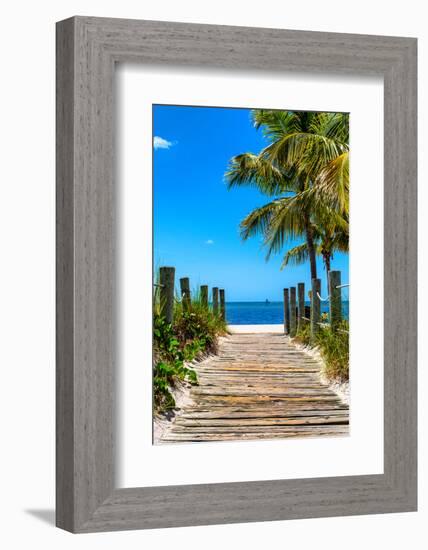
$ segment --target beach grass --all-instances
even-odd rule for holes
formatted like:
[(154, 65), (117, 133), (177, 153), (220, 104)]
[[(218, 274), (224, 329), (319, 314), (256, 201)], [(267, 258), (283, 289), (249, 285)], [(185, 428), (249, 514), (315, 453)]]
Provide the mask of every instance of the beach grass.
[(330, 326), (322, 326), (317, 336), (316, 343), (319, 349), (325, 365), (325, 375), (330, 380), (336, 380), (342, 382), (349, 380), (349, 321), (342, 321), (337, 330), (333, 330)]
[(305, 323), (302, 327), (298, 329), (296, 336), (293, 340), (304, 345), (318, 348), (324, 363), (324, 373), (327, 379), (334, 381), (344, 382), (349, 380), (349, 322), (346, 320), (342, 320), (339, 327), (334, 331), (329, 324), (321, 325), (315, 340), (311, 339), (310, 323)]
[(192, 384), (198, 384), (196, 371), (189, 366), (192, 361), (210, 353), (215, 353), (217, 349), (217, 340), (220, 334), (226, 334), (226, 323), (218, 314), (214, 314), (212, 308), (203, 304), (199, 290), (193, 292), (190, 304), (186, 304), (176, 295), (174, 310), (173, 323), (168, 323), (162, 315), (159, 287), (155, 285), (153, 312), (153, 345), (154, 349), (153, 376), (154, 410), (157, 414), (175, 409), (174, 388), (179, 381), (186, 381)]

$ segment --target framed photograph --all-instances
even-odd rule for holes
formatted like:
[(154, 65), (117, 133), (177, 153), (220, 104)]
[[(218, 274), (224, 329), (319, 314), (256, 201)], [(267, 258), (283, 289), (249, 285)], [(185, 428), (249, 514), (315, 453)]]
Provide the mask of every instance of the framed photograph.
[(416, 129), (416, 39), (407, 38), (80, 17), (58, 22), (57, 28), (57, 526), (75, 533), (411, 511), (417, 508)]

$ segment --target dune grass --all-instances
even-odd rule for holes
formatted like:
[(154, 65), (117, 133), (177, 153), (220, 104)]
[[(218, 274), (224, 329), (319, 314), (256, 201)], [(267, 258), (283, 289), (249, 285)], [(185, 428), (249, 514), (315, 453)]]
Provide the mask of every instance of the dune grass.
[(295, 341), (303, 344), (318, 348), (325, 364), (324, 373), (329, 380), (344, 382), (349, 380), (349, 322), (343, 320), (337, 330), (333, 331), (329, 324), (321, 326), (314, 342), (311, 340), (310, 329), (310, 324), (306, 322), (302, 329), (298, 330)]
[(153, 376), (154, 410), (159, 413), (174, 409), (176, 405), (173, 393), (173, 389), (179, 380), (197, 384), (197, 375), (194, 369), (188, 366), (190, 362), (208, 353), (215, 353), (217, 349), (217, 340), (219, 335), (226, 333), (226, 324), (219, 315), (214, 314), (211, 307), (207, 307), (202, 303), (199, 291), (193, 291), (190, 305), (186, 307), (177, 295), (174, 310), (173, 324), (167, 322), (161, 314), (160, 293), (155, 286), (153, 314), (153, 343), (154, 347)]

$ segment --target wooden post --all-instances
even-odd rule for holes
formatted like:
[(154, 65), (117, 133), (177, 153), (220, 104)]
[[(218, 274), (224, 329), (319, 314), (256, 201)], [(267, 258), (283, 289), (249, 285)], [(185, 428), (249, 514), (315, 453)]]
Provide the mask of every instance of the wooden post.
[(208, 286), (206, 285), (201, 285), (200, 290), (201, 303), (203, 308), (208, 309)]
[(305, 316), (305, 287), (304, 283), (298, 283), (298, 330), (304, 329), (303, 328), (305, 324), (305, 320), (303, 319)]
[(219, 304), (219, 295), (218, 291), (219, 291), (218, 287), (213, 287), (212, 291), (213, 305), (213, 312), (216, 316), (218, 314)]
[(220, 309), (221, 317), (224, 321), (226, 318), (225, 297), (225, 291), (224, 289), (220, 289), (219, 291), (220, 297)]
[(319, 324), (321, 319), (320, 310), (320, 300), (319, 296), (321, 291), (321, 279), (312, 279), (311, 309), (311, 339), (314, 340), (320, 329), (320, 325)]
[(180, 279), (180, 290), (183, 307), (184, 310), (188, 310), (190, 306), (191, 302), (190, 289), (190, 283), (189, 278), (185, 277)]
[(342, 319), (342, 307), (341, 292), (341, 288), (336, 288), (341, 286), (341, 271), (330, 271), (329, 274), (330, 300), (330, 324), (333, 331), (337, 330), (338, 326)]
[(290, 330), (290, 319), (289, 298), (289, 289), (285, 288), (284, 290), (283, 288), (284, 302), (284, 332), (285, 334), (289, 334)]
[(289, 333), (292, 338), (296, 335), (296, 287), (291, 287), (290, 290), (290, 329)]
[(171, 323), (171, 325), (173, 321), (174, 307), (174, 291), (175, 267), (161, 267), (159, 271), (160, 275), (159, 279), (160, 287), (160, 315), (165, 317), (167, 323)]

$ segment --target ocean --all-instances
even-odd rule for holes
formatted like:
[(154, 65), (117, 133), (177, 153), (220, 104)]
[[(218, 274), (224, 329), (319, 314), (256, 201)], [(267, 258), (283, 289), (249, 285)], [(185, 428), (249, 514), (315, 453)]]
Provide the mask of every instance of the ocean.
[[(226, 302), (226, 319), (229, 324), (234, 325), (283, 324), (283, 302)], [(342, 313), (344, 319), (349, 319), (349, 301), (342, 301)], [(321, 313), (328, 312), (329, 305), (328, 302), (321, 302)], [(308, 301), (305, 305), (311, 305)]]

